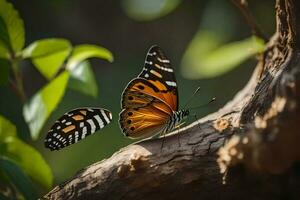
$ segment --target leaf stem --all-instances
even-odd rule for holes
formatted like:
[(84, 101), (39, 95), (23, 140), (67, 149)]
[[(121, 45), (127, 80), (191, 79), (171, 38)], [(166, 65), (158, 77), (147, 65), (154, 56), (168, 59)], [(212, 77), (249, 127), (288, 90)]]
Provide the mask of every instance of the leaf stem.
[(254, 35), (261, 38), (265, 41), (268, 41), (268, 39), (264, 34), (262, 30), (260, 29), (253, 16), (250, 10), (249, 9), (247, 0), (231, 0), (236, 7), (240, 10), (246, 21), (250, 27), (253, 35)]
[(26, 100), (26, 96), (24, 90), (22, 75), (22, 73), (18, 64), (19, 63), (18, 59), (17, 59), (14, 57), (12, 57), (11, 62), (12, 67), (14, 76), (15, 78), (15, 84), (16, 82), (15, 87), (17, 92), (20, 97), (21, 101), (24, 103)]

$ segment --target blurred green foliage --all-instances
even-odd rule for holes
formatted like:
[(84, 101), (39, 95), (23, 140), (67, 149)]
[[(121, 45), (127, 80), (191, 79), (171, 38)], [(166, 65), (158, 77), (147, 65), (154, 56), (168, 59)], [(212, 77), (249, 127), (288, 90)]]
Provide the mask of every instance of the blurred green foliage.
[(182, 72), (183, 76), (190, 79), (213, 78), (227, 73), (237, 67), (242, 63), (258, 54), (262, 53), (264, 49), (264, 41), (256, 36), (252, 36), (238, 41), (231, 41), (233, 34), (233, 32), (236, 21), (232, 15), (232, 10), (225, 1), (212, 0), (207, 5), (204, 12), (204, 16), (199, 29), (190, 42), (181, 61)]
[(76, 67), (78, 66), (78, 64), (87, 59), (93, 57), (102, 58), (100, 59), (105, 59), (111, 62), (113, 61), (113, 57), (111, 53), (106, 49), (95, 45), (78, 45), (74, 47), (71, 55), (70, 56), (66, 65), (66, 68), (71, 71)]
[[(27, 176), (30, 176), (34, 180), (41, 185), (46, 188), (50, 188), (52, 185), (52, 172), (50, 168), (39, 152), (34, 148), (24, 142), (17, 137), (17, 131), (15, 125), (13, 124), (2, 116), (0, 116), (0, 158), (1, 162), (0, 167), (0, 171), (6, 179), (6, 181), (12, 182), (13, 185), (24, 194), (25, 197), (33, 195), (33, 186)], [(23, 185), (24, 182), (27, 185)]]
[[(6, 1), (2, 0), (1, 2), (0, 0), (0, 18), (1, 16), (0, 25), (0, 31), (1, 29), (0, 36), (0, 42), (2, 51), (3, 53), (3, 49), (5, 49), (6, 59), (10, 52), (9, 51), (19, 52), (24, 46), (25, 42), (25, 33), (23, 20), (19, 17), (19, 13), (14, 9), (12, 4), (6, 2)], [(1, 52), (0, 55), (4, 55)]]
[(44, 76), (49, 80), (53, 78), (57, 73), (66, 59), (69, 55), (71, 51), (72, 47), (69, 41), (65, 39), (55, 38), (51, 38), (53, 39), (46, 39), (35, 41), (35, 42), (31, 44), (23, 50), (21, 56), (23, 59), (30, 58), (35, 66), (43, 76)]
[(224, 45), (220, 44), (220, 40), (217, 35), (213, 32), (207, 31), (200, 31), (194, 38), (188, 47), (182, 61), (182, 71), (183, 75), (187, 78), (193, 79), (206, 78), (212, 78), (223, 74), (229, 71), (238, 66), (243, 62), (248, 59), (264, 51), (264, 41), (261, 39), (254, 36), (248, 38), (241, 41), (237, 41), (230, 43)]
[(28, 123), (32, 139), (38, 139), (39, 134), (45, 122), (50, 115), (54, 110), (64, 94), (68, 82), (69, 76), (69, 72), (65, 71), (59, 75), (54, 79), (35, 94), (29, 101), (24, 104), (23, 114), (26, 122)]
[(68, 84), (69, 88), (73, 89), (82, 93), (96, 98), (98, 95), (98, 89), (95, 77), (90, 64), (88, 61), (84, 61), (80, 63), (79, 63), (77, 67), (76, 68), (72, 70), (70, 79)]
[[(20, 11), (26, 22), (26, 36), (29, 43), (25, 43), (24, 24), (18, 13), (11, 4), (4, 0), (0, 0), (0, 110), (1, 114), (0, 127), (9, 127), (0, 133), (0, 181), (17, 193), (16, 198), (29, 198), (46, 192), (52, 183), (57, 184), (65, 180), (81, 168), (111, 155), (120, 148), (132, 142), (121, 135), (116, 118), (120, 110), (120, 96), (126, 84), (140, 72), (147, 49), (151, 45), (158, 44), (165, 50), (174, 67), (179, 87), (180, 103), (184, 104), (195, 88), (201, 86), (202, 90), (192, 103), (196, 106), (208, 101), (211, 97), (216, 96), (218, 101), (196, 113), (200, 117), (220, 107), (228, 100), (245, 84), (254, 64), (253, 57), (265, 47), (260, 39), (250, 37), (250, 31), (242, 18), (229, 2), (215, 0), (203, 1), (155, 0), (89, 1), (78, 0), (72, 1), (63, 0), (49, 1), (17, 1), (11, 0)], [(107, 108), (113, 112), (113, 122), (107, 128), (77, 144), (53, 153), (43, 147), (43, 137), (58, 117), (73, 108), (91, 106)], [(256, 15), (272, 19), (273, 6), (266, 2), (254, 1), (252, 3)], [(87, 41), (94, 44), (104, 44), (116, 54), (113, 65), (103, 61), (112, 62), (113, 57), (110, 51), (100, 46), (83, 44)], [(275, 24), (269, 21), (264, 22), (264, 29), (272, 33)], [(183, 75), (186, 79), (180, 76), (178, 67), (180, 62)], [(32, 163), (37, 163), (37, 167), (28, 167)], [(4, 137), (8, 132), (13, 134)], [(22, 97), (22, 89), (26, 98)], [(102, 59), (93, 60), (92, 57)], [(206, 79), (217, 76), (215, 79)], [(198, 79), (193, 81), (188, 79)]]
[(123, 8), (127, 15), (132, 18), (139, 21), (145, 21), (154, 20), (161, 17), (166, 15), (173, 11), (181, 2), (181, 0), (150, 0), (152, 1), (146, 0), (123, 0), (122, 3)]
[[(1, 83), (6, 84), (10, 78), (10, 70), (14, 77), (10, 81), (23, 103), (23, 116), (28, 125), (33, 140), (38, 139), (41, 131), (48, 118), (58, 105), (65, 93), (70, 77), (72, 81), (71, 87), (78, 91), (96, 97), (98, 91), (93, 72), (86, 59), (93, 57), (107, 60), (111, 62), (113, 58), (112, 54), (106, 49), (99, 46), (86, 44), (74, 46), (66, 39), (56, 38), (37, 40), (23, 49), (25, 42), (25, 37), (24, 24), (18, 13), (11, 4), (4, 0), (0, 0), (0, 31)], [(6, 181), (8, 187), (15, 193), (18, 198), (22, 196), (27, 199), (37, 199), (35, 190), (30, 178), (44, 188), (50, 189), (53, 181), (53, 177), (51, 169), (40, 153), (36, 149), (19, 138), (18, 137), (15, 125), (0, 114), (0, 172), (2, 179)], [(21, 74), (20, 65), (25, 59), (30, 59), (36, 68), (49, 82), (39, 90), (28, 100), (23, 87), (23, 77)], [(91, 87), (90, 93), (82, 89), (86, 87)]]
[[(17, 164), (10, 160), (5, 158), (6, 157), (0, 157), (0, 167), (2, 172), (5, 173), (7, 180), (13, 183), (15, 187), (19, 190), (25, 199), (37, 199), (37, 197), (38, 197), (31, 181), (28, 177)], [(15, 195), (21, 199), (20, 194)], [(12, 199), (10, 198), (9, 198), (7, 199)]]
[(4, 59), (0, 59), (0, 67), (1, 65), (0, 70), (0, 86), (3, 85), (7, 85), (9, 81), (10, 65), (8, 61)]

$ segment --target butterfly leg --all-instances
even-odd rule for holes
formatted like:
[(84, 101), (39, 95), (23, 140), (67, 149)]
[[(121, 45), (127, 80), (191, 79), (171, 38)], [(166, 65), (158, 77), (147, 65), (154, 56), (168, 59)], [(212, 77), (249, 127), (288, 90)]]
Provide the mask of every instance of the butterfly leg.
[(187, 122), (183, 122), (181, 123), (176, 126), (175, 126), (174, 130), (175, 128), (175, 130), (180, 128), (182, 125), (186, 123)]
[(162, 132), (163, 136), (161, 146), (161, 152), (162, 150), (164, 145), (165, 139), (165, 135), (167, 134), (163, 133)]
[(179, 124), (173, 129), (177, 130), (177, 134), (176, 132), (177, 136), (178, 145), (180, 148), (181, 144), (180, 141), (180, 137), (179, 130), (182, 125), (186, 123), (187, 122), (183, 122)]
[[(194, 116), (196, 122), (198, 119), (198, 118), (196, 114), (192, 115)], [(199, 129), (201, 130), (202, 129), (200, 125), (198, 124), (197, 124)]]
[[(174, 131), (177, 130), (178, 131), (177, 136), (178, 144), (180, 147), (180, 137), (179, 130), (182, 125), (186, 123), (184, 122), (181, 123), (174, 127)], [(167, 133), (163, 132), (160, 134), (164, 137), (162, 137), (162, 142), (161, 149), (162, 151), (164, 144), (165, 140), (165, 136), (166, 134)]]

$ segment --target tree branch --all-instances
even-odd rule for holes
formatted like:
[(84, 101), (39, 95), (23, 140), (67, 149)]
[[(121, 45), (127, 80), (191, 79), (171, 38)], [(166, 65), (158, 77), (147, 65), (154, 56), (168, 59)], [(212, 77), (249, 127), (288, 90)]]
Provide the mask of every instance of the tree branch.
[[(292, 164), (300, 158), (300, 152), (297, 146), (300, 136), (297, 126), (300, 122), (299, 109), (298, 105), (300, 98), (298, 88), (300, 84), (300, 77), (299, 73), (300, 65), (299, 37), (300, 25), (300, 2), (296, 0), (276, 0), (277, 31), (269, 42), (250, 80), (243, 90), (238, 93), (234, 99), (217, 112), (210, 115), (178, 131), (172, 133), (165, 138), (165, 146), (161, 149), (162, 139), (146, 140), (123, 148), (108, 159), (96, 163), (83, 169), (68, 181), (56, 187), (42, 198), (45, 199), (183, 199), (199, 198), (208, 199), (281, 199), (285, 197), (298, 198), (297, 189), (300, 184), (299, 169), (291, 168)], [(223, 176), (215, 159), (217, 158), (223, 172), (228, 172), (228, 177), (225, 184), (221, 183)], [(234, 167), (237, 163), (243, 164), (248, 168)], [(256, 170), (255, 173), (245, 169), (249, 168)], [(284, 172), (283, 175), (269, 175)], [(178, 133), (181, 139), (178, 144)], [(226, 139), (230, 140), (224, 146)]]

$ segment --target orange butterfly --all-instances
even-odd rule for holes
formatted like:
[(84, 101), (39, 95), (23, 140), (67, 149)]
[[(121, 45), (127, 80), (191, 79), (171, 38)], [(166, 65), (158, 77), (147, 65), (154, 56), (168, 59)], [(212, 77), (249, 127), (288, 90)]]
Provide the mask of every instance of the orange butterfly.
[(143, 138), (153, 136), (157, 134), (164, 134), (172, 130), (185, 118), (189, 115), (189, 110), (178, 110), (178, 94), (177, 85), (173, 69), (170, 64), (170, 60), (165, 55), (161, 48), (157, 46), (152, 46), (149, 50), (146, 57), (144, 68), (137, 78), (133, 79), (126, 87), (122, 95), (121, 106), (123, 110), (121, 112), (119, 121), (121, 129), (125, 136), (132, 138)]

